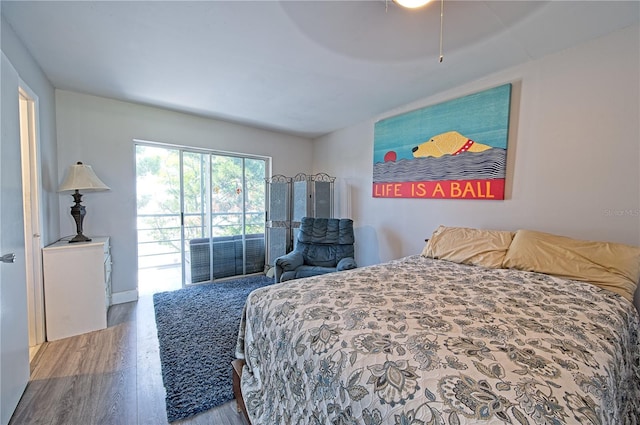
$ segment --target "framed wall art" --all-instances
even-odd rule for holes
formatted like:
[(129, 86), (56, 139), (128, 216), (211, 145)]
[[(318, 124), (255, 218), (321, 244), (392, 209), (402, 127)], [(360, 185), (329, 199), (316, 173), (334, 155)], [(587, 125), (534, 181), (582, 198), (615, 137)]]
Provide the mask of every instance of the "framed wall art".
[(504, 196), (511, 88), (511, 83), (480, 92), (378, 121), (375, 125), (374, 133), (373, 196), (384, 198), (425, 198), (503, 200)]

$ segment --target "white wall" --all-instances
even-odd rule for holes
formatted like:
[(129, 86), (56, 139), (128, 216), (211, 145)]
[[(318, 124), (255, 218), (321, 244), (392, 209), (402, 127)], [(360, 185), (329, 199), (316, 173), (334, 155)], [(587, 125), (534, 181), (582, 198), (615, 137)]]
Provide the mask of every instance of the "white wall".
[[(577, 47), (516, 67), (420, 101), (318, 139), (314, 142), (314, 166), (338, 177), (337, 215), (353, 217), (356, 229), (356, 258), (359, 264), (367, 265), (421, 252), (426, 239), (439, 224), (513, 230), (520, 228), (535, 229), (579, 238), (611, 241), (640, 245), (640, 189), (639, 70), (640, 32), (637, 25)], [(507, 195), (505, 201), (405, 199), (372, 198), (372, 169), (374, 124), (377, 120), (510, 82), (514, 84), (508, 152)]]
[[(294, 175), (300, 172), (309, 172), (312, 168), (312, 142), (306, 139), (151, 107), (60, 90), (56, 90), (59, 182), (63, 178), (66, 168), (77, 161), (81, 161), (92, 166), (97, 175), (112, 189), (108, 192), (88, 192), (82, 197), (87, 213), (83, 224), (86, 235), (110, 235), (112, 239), (114, 301), (123, 303), (137, 298), (136, 209), (134, 139), (144, 140), (272, 157), (272, 174)], [(60, 203), (60, 220), (61, 236), (75, 234), (75, 224), (68, 210), (73, 203), (72, 196), (63, 194)]]
[[(11, 27), (2, 15), (1, 20), (1, 49), (17, 72), (18, 76), (37, 96), (38, 118), (37, 128), (39, 139), (41, 170), (40, 168), (41, 188), (42, 227), (41, 232), (43, 246), (47, 245), (58, 239), (59, 230), (58, 201), (57, 187), (58, 183), (55, 108), (55, 96), (53, 87), (39, 66), (19, 39)], [(1, 93), (3, 98), (8, 96), (15, 99), (14, 104), (18, 107), (18, 94), (17, 87), (15, 91)], [(18, 129), (18, 122), (10, 123), (3, 122), (2, 125), (14, 125)], [(1, 71), (11, 72), (7, 68)], [(19, 140), (13, 142), (20, 144)]]

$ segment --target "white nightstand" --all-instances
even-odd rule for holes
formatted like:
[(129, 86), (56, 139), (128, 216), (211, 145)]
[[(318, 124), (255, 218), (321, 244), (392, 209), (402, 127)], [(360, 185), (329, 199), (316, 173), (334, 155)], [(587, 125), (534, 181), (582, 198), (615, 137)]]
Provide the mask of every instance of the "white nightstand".
[(46, 328), (47, 340), (50, 341), (107, 328), (107, 312), (111, 302), (111, 262), (109, 237), (92, 237), (92, 241), (73, 243), (66, 241), (57, 242), (44, 248), (43, 252)]

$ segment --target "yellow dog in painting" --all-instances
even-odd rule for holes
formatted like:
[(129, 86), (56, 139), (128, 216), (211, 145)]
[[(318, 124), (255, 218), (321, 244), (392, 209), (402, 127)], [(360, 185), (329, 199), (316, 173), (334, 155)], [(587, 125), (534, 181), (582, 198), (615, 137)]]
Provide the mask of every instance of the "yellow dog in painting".
[(480, 152), (493, 148), (490, 146), (478, 143), (464, 136), (456, 131), (450, 131), (432, 137), (429, 141), (423, 143), (413, 148), (412, 151), (414, 157), (440, 157), (444, 155), (450, 155), (454, 156), (464, 152)]

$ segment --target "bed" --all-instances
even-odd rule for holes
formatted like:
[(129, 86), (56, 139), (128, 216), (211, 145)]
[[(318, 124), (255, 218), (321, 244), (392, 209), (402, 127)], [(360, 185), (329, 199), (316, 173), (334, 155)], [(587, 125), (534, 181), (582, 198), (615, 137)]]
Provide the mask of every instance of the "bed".
[[(575, 247), (568, 248), (569, 269), (553, 275), (524, 269), (545, 267), (544, 255), (556, 256), (554, 263), (562, 263), (553, 250), (567, 247), (541, 243), (536, 232), (518, 239), (518, 233), (479, 231), (470, 238), (438, 238), (449, 229), (454, 235), (460, 228), (437, 229), (422, 254), (367, 267), (279, 284), (253, 291), (246, 302), (235, 356), (243, 361), (240, 386), (247, 415), (253, 425), (324, 424), (406, 425), (431, 424), (636, 424), (640, 422), (640, 318), (627, 293), (635, 289), (640, 273), (640, 248), (607, 244), (603, 253), (615, 259), (603, 266), (600, 252), (597, 261)], [(591, 268), (603, 267), (617, 279), (612, 285), (624, 290), (611, 291), (611, 276), (597, 276), (601, 270), (591, 270), (588, 277), (598, 283), (581, 281), (584, 265), (573, 266), (574, 261), (587, 261)], [(542, 245), (543, 256), (530, 260), (532, 246)], [(530, 264), (519, 264), (525, 256)]]

